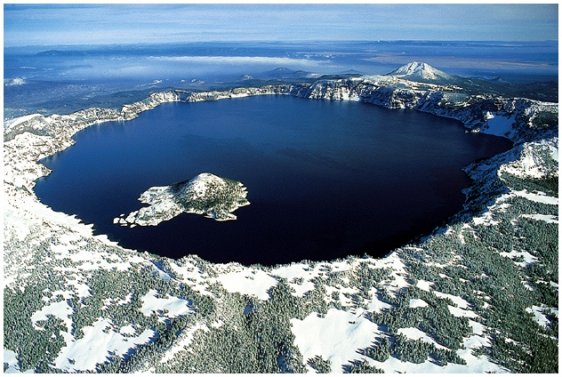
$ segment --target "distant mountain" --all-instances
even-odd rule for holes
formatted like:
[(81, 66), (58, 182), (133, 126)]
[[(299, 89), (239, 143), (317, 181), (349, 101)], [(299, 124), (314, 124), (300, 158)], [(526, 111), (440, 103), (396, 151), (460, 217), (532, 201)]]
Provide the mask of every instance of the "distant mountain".
[(259, 75), (260, 78), (269, 79), (290, 79), (311, 78), (318, 77), (318, 75), (307, 71), (301, 70), (294, 70), (287, 68), (283, 67), (279, 67), (269, 71), (263, 72)]
[(442, 71), (437, 69), (426, 63), (414, 61), (402, 66), (395, 70), (385, 75), (392, 76), (415, 81), (419, 80), (428, 81), (449, 81), (454, 79), (454, 77)]
[(45, 50), (47, 51), (42, 51), (35, 54), (37, 56), (41, 56), (45, 57), (46, 56), (54, 57), (65, 56), (85, 56), (90, 55), (93, 53), (90, 51), (68, 50)]
[(350, 69), (350, 70), (343, 71), (338, 73), (338, 74), (343, 75), (357, 76), (361, 76), (365, 74), (359, 71), (354, 69)]

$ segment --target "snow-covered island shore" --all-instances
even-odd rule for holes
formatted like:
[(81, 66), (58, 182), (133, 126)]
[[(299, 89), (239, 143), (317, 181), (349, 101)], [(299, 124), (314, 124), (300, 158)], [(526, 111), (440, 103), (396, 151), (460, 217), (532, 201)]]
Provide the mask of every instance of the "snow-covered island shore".
[(250, 204), (247, 198), (247, 190), (241, 182), (219, 177), (210, 173), (201, 173), (191, 180), (181, 182), (168, 186), (151, 187), (139, 196), (139, 201), (149, 205), (131, 213), (114, 219), (114, 223), (118, 223), (124, 226), (154, 226), (171, 219), (182, 213), (202, 214), (217, 221), (237, 220), (237, 218), (232, 212), (238, 208)]
[[(521, 98), (511, 98), (490, 94), (468, 95), (460, 87), (440, 82), (419, 82), (407, 76), (411, 72), (425, 79), (432, 79), (425, 66), (400, 71), (401, 75), (319, 80), (313, 83), (272, 85), (205, 92), (165, 91), (117, 110), (92, 108), (66, 115), (30, 115), (4, 123), (4, 280), (4, 372), (90, 372), (227, 373), (318, 372), (459, 373), (512, 372), (555, 373), (558, 369), (558, 105)], [(120, 247), (105, 236), (94, 236), (92, 227), (69, 215), (51, 210), (39, 201), (33, 190), (36, 181), (50, 171), (37, 161), (71, 146), (76, 132), (102, 122), (130, 119), (165, 102), (179, 101), (192, 102), (243, 97), (255, 95), (290, 95), (313, 100), (356, 100), (393, 109), (409, 109), (457, 119), (471, 132), (486, 132), (510, 138), (514, 143), (513, 149), (465, 168), (472, 181), (463, 211), (421, 241), (395, 249), (386, 258), (355, 257), (323, 262), (304, 261), (273, 267), (210, 263), (192, 255), (175, 260)]]

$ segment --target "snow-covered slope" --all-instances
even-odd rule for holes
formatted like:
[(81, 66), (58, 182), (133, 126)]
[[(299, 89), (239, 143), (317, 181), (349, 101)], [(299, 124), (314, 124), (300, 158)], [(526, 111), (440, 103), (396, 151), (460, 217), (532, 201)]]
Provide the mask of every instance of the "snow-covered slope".
[(414, 61), (404, 65), (391, 72), (386, 75), (390, 76), (399, 77), (403, 79), (411, 80), (415, 81), (419, 80), (428, 81), (446, 81), (454, 79), (452, 76), (442, 71), (437, 69), (426, 63)]

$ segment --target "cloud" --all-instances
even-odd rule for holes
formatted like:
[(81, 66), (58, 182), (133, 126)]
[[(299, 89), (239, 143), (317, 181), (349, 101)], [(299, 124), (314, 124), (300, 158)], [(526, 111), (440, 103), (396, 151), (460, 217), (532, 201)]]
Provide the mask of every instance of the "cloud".
[(4, 85), (9, 87), (10, 86), (20, 86), (26, 84), (26, 83), (25, 79), (18, 77), (10, 79), (8, 79), (4, 80)]
[(289, 65), (316, 66), (321, 64), (323, 62), (309, 59), (299, 59), (283, 57), (248, 56), (192, 56), (188, 55), (186, 56), (150, 56), (149, 59), (170, 62), (202, 63), (203, 64), (222, 64), (245, 65)]

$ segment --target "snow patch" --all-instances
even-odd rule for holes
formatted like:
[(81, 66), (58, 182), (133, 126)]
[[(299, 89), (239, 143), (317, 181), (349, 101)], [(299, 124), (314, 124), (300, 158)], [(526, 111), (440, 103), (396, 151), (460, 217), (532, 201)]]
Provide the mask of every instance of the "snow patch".
[[(532, 306), (529, 308), (525, 308), (526, 312), (534, 314), (533, 315), (534, 319), (538, 324), (544, 328), (547, 328), (550, 324), (550, 322), (547, 317), (544, 313), (545, 310), (550, 309), (545, 306), (546, 305), (543, 305), (539, 306)], [(558, 315), (558, 311), (556, 308), (552, 308), (555, 315)]]
[(397, 333), (405, 336), (409, 339), (414, 340), (418, 340), (435, 345), (437, 349), (438, 348), (442, 349), (446, 348), (439, 344), (432, 338), (422, 331), (416, 328), (411, 327), (409, 328), (401, 328), (397, 330)]
[(454, 316), (457, 317), (461, 317), (474, 318), (479, 317), (473, 311), (469, 310), (461, 309), (459, 308), (454, 306), (448, 305), (449, 312)]
[(318, 276), (318, 271), (315, 269), (311, 271), (310, 265), (303, 263), (291, 263), (293, 264), (277, 267), (270, 272), (271, 275), (286, 279), (291, 287), (295, 290), (295, 296), (303, 298), (304, 294), (314, 289), (314, 285), (311, 281), (314, 277)]
[(42, 321), (46, 321), (49, 315), (51, 315), (62, 320), (64, 323), (68, 332), (70, 332), (72, 328), (72, 319), (70, 318), (73, 312), (73, 310), (66, 301), (57, 301), (49, 304), (45, 306), (40, 310), (33, 313), (31, 319), (32, 324), (35, 329), (42, 330), (42, 327), (37, 324), (37, 322)]
[(138, 337), (127, 337), (118, 332), (113, 331), (113, 326), (110, 320), (100, 318), (91, 326), (87, 326), (82, 329), (84, 336), (71, 344), (63, 347), (54, 362), (55, 367), (69, 372), (88, 371), (95, 371), (96, 364), (106, 362), (110, 356), (110, 352), (120, 356), (124, 355), (132, 348), (136, 348), (138, 345), (148, 343), (154, 335), (154, 330), (145, 329)]
[(136, 333), (136, 332), (135, 328), (131, 325), (127, 325), (123, 327), (122, 327), (119, 332), (124, 335), (132, 335)]
[[(371, 299), (367, 305), (367, 310), (373, 312), (379, 313), (383, 311), (384, 310), (392, 308), (392, 305), (378, 299), (375, 288), (372, 288), (370, 294), (372, 298)], [(352, 304), (352, 302), (349, 303)]]
[(549, 196), (542, 192), (530, 193), (526, 190), (523, 190), (519, 191), (513, 191), (514, 194), (521, 197), (534, 202), (550, 205), (558, 205), (558, 198)]
[(543, 221), (547, 223), (552, 223), (557, 224), (559, 223), (558, 216), (551, 215), (535, 214), (524, 214), (520, 216), (523, 218), (527, 218), (540, 221)]
[(323, 318), (316, 313), (312, 313), (302, 320), (291, 319), (292, 331), (295, 337), (295, 344), (301, 352), (305, 364), (308, 359), (318, 355), (331, 362), (333, 373), (339, 373), (343, 372), (342, 366), (348, 364), (350, 360), (358, 359), (362, 356), (356, 350), (370, 346), (377, 336), (382, 335), (378, 330), (378, 326), (361, 315), (357, 316), (347, 312), (331, 308)]
[(205, 324), (197, 323), (192, 327), (186, 330), (185, 331), (169, 350), (165, 352), (161, 360), (162, 363), (166, 363), (172, 361), (177, 354), (182, 351), (186, 349), (190, 345), (193, 340), (195, 333), (199, 330), (208, 331), (209, 329)]
[(522, 258), (522, 261), (517, 262), (513, 262), (517, 265), (521, 267), (525, 267), (529, 265), (538, 261), (538, 258), (526, 251), (517, 251), (513, 250), (510, 252), (500, 252), (500, 255), (507, 258), (512, 259), (517, 259)]
[(4, 373), (20, 373), (20, 369), (18, 360), (17, 359), (18, 354), (15, 352), (7, 349), (3, 349), (3, 357), (4, 369), (5, 367)]
[(148, 293), (141, 298), (142, 304), (140, 310), (145, 316), (149, 316), (156, 312), (157, 313), (161, 311), (166, 313), (165, 317), (170, 318), (175, 317), (186, 314), (192, 311), (189, 306), (191, 304), (188, 300), (175, 297), (162, 298), (156, 297), (158, 292), (152, 288)]
[(428, 292), (431, 290), (431, 286), (435, 283), (427, 281), (421, 279), (417, 281), (416, 287), (427, 292)]
[(421, 299), (415, 298), (414, 299), (410, 299), (409, 306), (411, 308), (426, 307), (428, 306), (427, 302)]
[(269, 298), (268, 290), (279, 282), (278, 281), (263, 271), (247, 269), (243, 269), (238, 271), (234, 271), (219, 275), (216, 279), (228, 292), (244, 294), (256, 296), (258, 299), (265, 300)]

